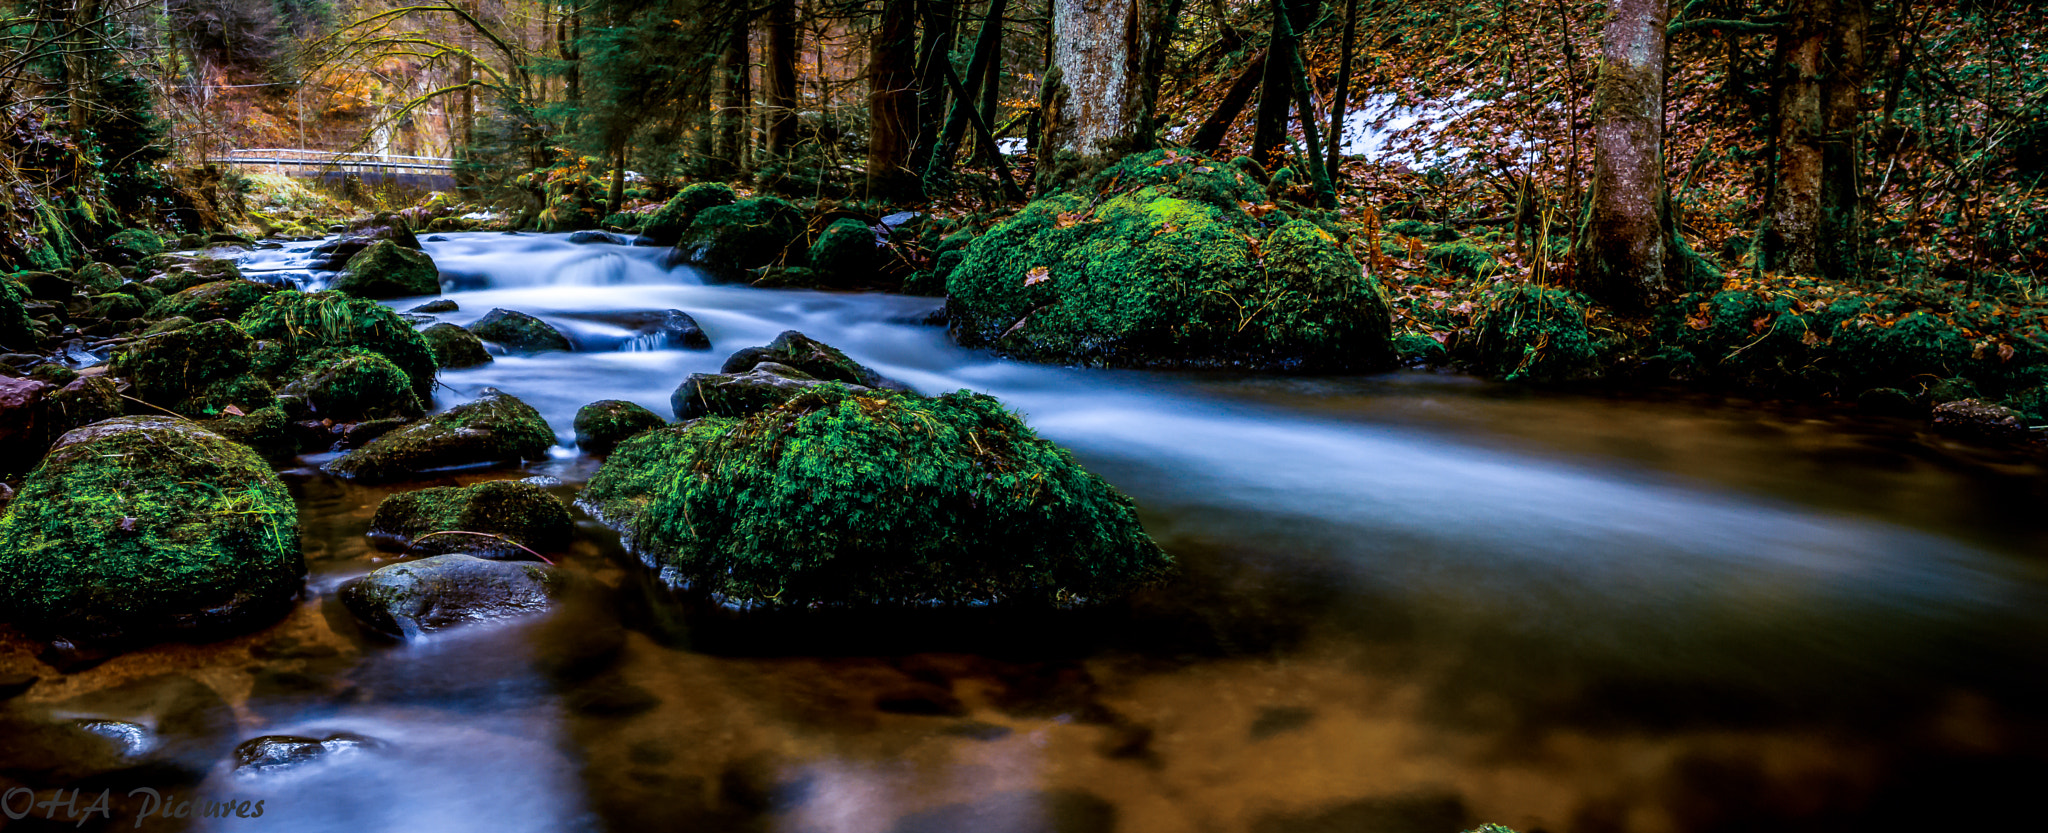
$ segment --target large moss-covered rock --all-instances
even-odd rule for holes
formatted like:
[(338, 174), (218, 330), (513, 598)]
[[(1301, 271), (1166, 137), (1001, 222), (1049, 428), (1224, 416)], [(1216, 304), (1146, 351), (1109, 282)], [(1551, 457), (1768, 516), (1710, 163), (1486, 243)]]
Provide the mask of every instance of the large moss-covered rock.
[(147, 316), (154, 319), (184, 317), (196, 321), (207, 321), (217, 318), (236, 320), (266, 295), (285, 290), (281, 287), (244, 279), (238, 279), (201, 284), (164, 297), (149, 309)]
[(877, 244), (874, 231), (865, 223), (849, 218), (843, 218), (834, 221), (821, 232), (809, 251), (809, 259), (814, 270), (841, 284), (865, 280), (873, 274), (877, 260)]
[(1278, 215), (1256, 218), (1244, 209), (1258, 191), (1242, 173), (1204, 158), (1155, 152), (1129, 157), (1096, 178), (1097, 194), (1062, 193), (1034, 202), (969, 245), (964, 260), (947, 275), (953, 333), (960, 341), (1035, 360), (1129, 366), (1237, 366), (1292, 370), (1377, 369), (1393, 363), (1388, 306), (1379, 288), (1334, 238), (1307, 222), (1271, 223)]
[(103, 252), (117, 256), (127, 262), (133, 262), (166, 251), (163, 239), (153, 232), (142, 229), (127, 229), (109, 236), (101, 248)]
[(468, 329), (480, 339), (499, 344), (510, 352), (526, 354), (557, 351), (569, 351), (573, 349), (568, 339), (553, 327), (533, 316), (520, 312), (502, 309), (493, 309)]
[(352, 256), (330, 285), (330, 289), (363, 298), (381, 299), (440, 294), (441, 287), (438, 269), (430, 256), (415, 248), (407, 248), (387, 239), (376, 241)]
[(415, 393), (423, 402), (431, 397), (437, 365), (425, 339), (393, 311), (374, 302), (331, 291), (310, 293), (280, 292), (266, 296), (241, 317), (240, 324), (249, 335), (264, 342), (254, 358), (259, 372), (281, 373), (303, 357), (323, 348), (354, 347), (379, 353), (406, 372)]
[(218, 281), (243, 279), (238, 264), (232, 260), (202, 256), (187, 256), (159, 255), (149, 260), (165, 269), (163, 273), (148, 279), (147, 284), (166, 294), (173, 294), (195, 286)]
[(394, 213), (384, 212), (355, 222), (341, 236), (315, 247), (312, 267), (319, 270), (330, 271), (342, 269), (355, 255), (380, 241), (388, 241), (404, 248), (418, 250), (422, 248), (406, 220)]
[(707, 209), (736, 203), (737, 195), (728, 184), (712, 182), (693, 184), (683, 189), (649, 217), (640, 232), (645, 242), (652, 245), (672, 246), (679, 242), (697, 214)]
[[(804, 391), (823, 385), (842, 383), (822, 380), (794, 368), (773, 362), (763, 361), (744, 373), (692, 374), (671, 395), (671, 408), (677, 420), (692, 420), (706, 415), (736, 417), (759, 412), (783, 403)], [(863, 386), (851, 386), (856, 391), (870, 390)]]
[(665, 421), (651, 411), (635, 403), (621, 400), (604, 400), (586, 405), (579, 409), (574, 419), (577, 447), (589, 455), (606, 456), (625, 440), (644, 432), (664, 425)]
[(411, 387), (410, 378), (397, 366), (381, 354), (359, 348), (328, 348), (316, 352), (299, 363), (292, 373), (296, 378), (281, 392), (304, 397), (316, 416), (339, 423), (350, 423), (389, 417), (418, 417), (424, 409)]
[(439, 366), (446, 369), (464, 369), (490, 363), (493, 358), (480, 339), (468, 330), (446, 322), (438, 322), (420, 330)]
[(402, 480), (433, 469), (490, 464), (516, 465), (524, 461), (545, 459), (554, 442), (554, 434), (540, 414), (521, 400), (488, 387), (478, 399), (386, 434), (328, 463), (323, 469), (339, 476), (373, 482)]
[(530, 557), (528, 550), (543, 552), (563, 550), (570, 542), (574, 525), (567, 507), (544, 487), (528, 481), (492, 481), (464, 487), (435, 487), (392, 495), (380, 503), (370, 524), (370, 536), (414, 553), (435, 554), (461, 552), (486, 557), (518, 559)]
[(296, 508), (286, 488), (255, 453), (184, 420), (154, 417), (109, 419), (66, 434), (27, 481), (0, 521), (0, 612), (31, 633), (85, 643), (152, 641), (243, 626), (282, 614), (295, 598), (306, 570), (299, 550)]
[(773, 197), (760, 197), (702, 210), (697, 214), (677, 245), (677, 251), (691, 262), (703, 267), (716, 278), (737, 280), (750, 270), (785, 261), (793, 253), (799, 260), (805, 255), (801, 245), (805, 230), (805, 219), (802, 212), (786, 201)]
[(73, 280), (80, 291), (90, 294), (112, 291), (127, 281), (118, 268), (106, 263), (93, 263), (82, 267), (75, 273)]
[(1143, 532), (1129, 499), (1078, 465), (1066, 451), (1038, 436), (992, 398), (963, 391), (935, 398), (824, 385), (779, 406), (741, 419), (709, 418), (644, 434), (621, 445), (590, 483), (582, 502), (668, 579), (742, 605), (918, 604), (1007, 602), (1069, 604), (1112, 598), (1165, 574), (1172, 562)]
[(238, 325), (216, 320), (140, 339), (123, 346), (112, 355), (111, 372), (132, 382), (132, 395), (146, 402), (186, 416), (198, 418), (216, 416), (232, 406), (248, 412), (267, 405), (275, 391), (252, 372), (252, 340)]
[(342, 585), (339, 594), (341, 601), (365, 626), (389, 636), (409, 638), (463, 624), (529, 615), (545, 611), (563, 584), (553, 569), (538, 564), (487, 560), (459, 554), (439, 556), (388, 566)]

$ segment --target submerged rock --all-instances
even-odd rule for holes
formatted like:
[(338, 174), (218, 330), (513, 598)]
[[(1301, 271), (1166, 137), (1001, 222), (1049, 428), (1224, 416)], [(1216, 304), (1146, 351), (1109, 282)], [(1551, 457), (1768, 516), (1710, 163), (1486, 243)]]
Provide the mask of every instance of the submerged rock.
[(525, 481), (492, 481), (464, 487), (437, 487), (391, 495), (380, 503), (370, 524), (370, 537), (415, 553), (439, 554), (460, 552), (488, 558), (517, 559), (532, 557), (525, 550), (544, 552), (561, 550), (569, 544), (574, 524), (566, 506), (543, 486)]
[(586, 453), (596, 456), (607, 456), (622, 442), (648, 430), (664, 425), (665, 421), (651, 411), (635, 403), (621, 400), (605, 400), (582, 406), (574, 418), (577, 447)]
[(242, 316), (239, 324), (251, 337), (263, 341), (253, 361), (260, 373), (282, 373), (301, 359), (323, 348), (353, 347), (381, 354), (406, 373), (422, 403), (431, 399), (437, 365), (425, 338), (390, 309), (374, 302), (330, 290), (312, 293), (291, 291), (269, 294)]
[(632, 241), (622, 235), (600, 230), (583, 230), (571, 233), (568, 238), (568, 242), (575, 244), (592, 244), (631, 245)]
[(2031, 434), (2020, 413), (2012, 409), (1975, 399), (1938, 403), (1932, 410), (1932, 425), (1935, 432), (1944, 436), (1970, 441), (1996, 443), (2010, 443), (2027, 439)]
[[(736, 417), (758, 412), (783, 403), (803, 391), (822, 385), (844, 383), (824, 381), (791, 367), (763, 360), (744, 373), (691, 374), (671, 396), (671, 408), (677, 420), (691, 420), (708, 415)], [(871, 390), (863, 386), (849, 386), (856, 391)]]
[(478, 338), (501, 345), (508, 351), (527, 354), (554, 351), (569, 351), (573, 349), (569, 340), (553, 327), (528, 314), (499, 308), (492, 310), (468, 328)]
[(260, 773), (288, 769), (353, 751), (378, 749), (384, 745), (381, 741), (352, 733), (336, 733), (319, 740), (303, 737), (272, 735), (254, 738), (237, 746), (234, 751), (236, 773)]
[(1292, 370), (1378, 370), (1392, 365), (1390, 311), (1381, 289), (1332, 236), (1306, 221), (1287, 222), (1269, 232), (1242, 206), (1264, 202), (1255, 182), (1235, 169), (1198, 156), (1158, 151), (1132, 155), (1095, 178), (1094, 194), (1068, 193), (1040, 199), (968, 245), (964, 259), (948, 273), (947, 288), (953, 301), (952, 332), (965, 345), (990, 347), (1028, 359), (1127, 366), (1238, 366)]
[(149, 308), (147, 316), (156, 319), (183, 317), (196, 321), (207, 321), (218, 318), (236, 320), (266, 295), (285, 290), (281, 287), (244, 279), (237, 279), (201, 284), (164, 297)]
[(1066, 605), (1110, 599), (1166, 574), (1173, 563), (1140, 528), (1130, 499), (1080, 467), (1066, 451), (1038, 436), (992, 398), (965, 392), (931, 398), (881, 391), (856, 391), (834, 384), (811, 388), (779, 406), (739, 419), (712, 417), (643, 434), (621, 445), (588, 485), (582, 504), (614, 529), (667, 579), (742, 605), (924, 604), (1017, 602)]
[(430, 348), (437, 363), (444, 369), (464, 369), (490, 363), (494, 360), (479, 338), (468, 330), (445, 322), (428, 325), (420, 331)]
[(32, 633), (84, 643), (150, 642), (247, 626), (283, 614), (297, 594), (306, 568), (299, 552), (297, 510), (288, 491), (256, 453), (182, 419), (129, 417), (102, 421), (66, 434), (32, 474), (0, 520), (0, 606), (18, 626)]
[(426, 471), (451, 467), (490, 464), (515, 465), (525, 461), (545, 459), (554, 441), (554, 433), (537, 411), (518, 399), (488, 387), (476, 401), (458, 406), (381, 436), (362, 447), (329, 462), (323, 470), (339, 476), (371, 482), (405, 479)]
[(837, 349), (792, 329), (779, 334), (768, 346), (745, 348), (735, 352), (721, 366), (720, 373), (745, 373), (765, 361), (793, 368), (815, 379), (844, 382), (865, 387), (908, 391), (907, 387), (887, 379), (871, 369), (854, 361)]
[(346, 264), (330, 285), (330, 289), (363, 298), (382, 299), (440, 294), (441, 288), (439, 272), (431, 257), (416, 248), (407, 248), (387, 239), (374, 242), (349, 258)]
[(324, 271), (340, 270), (358, 253), (381, 241), (388, 241), (399, 247), (416, 250), (421, 249), (421, 245), (405, 221), (393, 213), (385, 212), (352, 225), (346, 233), (313, 249), (313, 269)]
[(407, 639), (463, 624), (529, 615), (547, 610), (563, 583), (553, 569), (536, 563), (493, 561), (465, 555), (442, 555), (385, 567), (341, 585), (339, 599), (364, 625), (379, 633)]
[(419, 314), (435, 314), (455, 312), (460, 310), (458, 303), (452, 300), (443, 298), (420, 304), (411, 308), (407, 312)]

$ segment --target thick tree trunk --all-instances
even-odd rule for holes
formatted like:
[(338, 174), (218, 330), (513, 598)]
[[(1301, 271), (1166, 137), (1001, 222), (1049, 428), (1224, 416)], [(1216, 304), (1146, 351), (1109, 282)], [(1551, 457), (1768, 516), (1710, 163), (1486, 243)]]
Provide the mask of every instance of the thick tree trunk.
[(1288, 114), (1294, 95), (1294, 61), (1275, 58), (1294, 54), (1295, 46), (1286, 0), (1273, 0), (1272, 29), (1255, 118), (1252, 158), (1270, 171), (1280, 167), (1287, 139)]
[(917, 126), (917, 70), (914, 51), (916, 34), (915, 0), (883, 0), (881, 24), (873, 39), (868, 70), (870, 91), (869, 147), (866, 171), (870, 198), (901, 199), (916, 195), (919, 177), (909, 167)]
[(1051, 187), (1082, 175), (1125, 154), (1152, 146), (1153, 105), (1159, 80), (1152, 66), (1160, 43), (1172, 21), (1166, 3), (1156, 0), (1053, 0), (1052, 60), (1045, 82), (1049, 85), (1039, 173), (1041, 187)]
[(1870, 22), (1867, 0), (1795, 0), (1790, 12), (1791, 27), (1780, 35), (1778, 51), (1777, 131), (1774, 138), (1775, 162), (1760, 247), (1762, 268), (1796, 274), (1849, 278), (1860, 271), (1863, 246), (1860, 184), (1857, 172), (1859, 126), (1863, 88), (1868, 79), (1866, 39)]
[(727, 37), (720, 64), (713, 152), (720, 173), (727, 174), (746, 169), (747, 120), (750, 98), (748, 22), (743, 16), (735, 21)]
[(1587, 224), (1580, 238), (1579, 266), (1582, 287), (1612, 305), (1639, 309), (1662, 299), (1673, 291), (1665, 269), (1667, 229), (1665, 223), (1666, 199), (1662, 147), (1664, 69), (1668, 7), (1665, 0), (1609, 0), (1610, 16), (1603, 33), (1603, 65), (1594, 99), (1594, 175)]
[(796, 63), (798, 55), (795, 0), (771, 0), (766, 13), (765, 28), (763, 90), (768, 113), (764, 139), (767, 153), (778, 158), (786, 155), (796, 142), (798, 124)]
[(918, 131), (910, 164), (913, 171), (925, 171), (931, 160), (943, 125), (946, 103), (949, 92), (946, 77), (951, 68), (951, 54), (953, 50), (954, 11), (952, 0), (922, 0), (925, 11), (919, 61)]

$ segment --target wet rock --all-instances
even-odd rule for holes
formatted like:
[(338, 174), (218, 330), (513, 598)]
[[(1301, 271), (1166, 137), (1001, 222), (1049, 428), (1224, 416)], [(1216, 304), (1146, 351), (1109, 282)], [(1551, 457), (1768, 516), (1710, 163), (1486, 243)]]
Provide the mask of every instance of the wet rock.
[(129, 644), (241, 629), (280, 616), (297, 596), (306, 569), (299, 551), (296, 505), (266, 463), (252, 451), (181, 419), (128, 417), (102, 421), (63, 435), (0, 518), (0, 605), (24, 631), (80, 643)]
[(136, 786), (185, 787), (196, 784), (227, 748), (221, 738), (237, 731), (233, 711), (212, 688), (179, 674), (143, 678), (54, 703), (13, 703), (0, 714), (0, 772), (42, 788), (77, 788), (92, 784), (80, 802), (81, 811), (99, 789), (112, 787), (117, 797)]
[(480, 557), (517, 560), (534, 557), (527, 551), (548, 552), (566, 549), (573, 533), (573, 521), (566, 506), (544, 487), (522, 481), (493, 481), (462, 487), (437, 487), (391, 495), (380, 503), (370, 524), (370, 537), (411, 552), (428, 554), (465, 553)]
[(120, 416), (124, 413), (125, 403), (114, 380), (105, 376), (80, 377), (61, 387), (46, 394), (44, 402), (43, 434), (42, 447), (51, 444), (64, 434), (87, 425)]
[(240, 318), (239, 324), (250, 337), (261, 340), (253, 361), (258, 372), (281, 376), (305, 357), (325, 348), (357, 348), (382, 354), (409, 376), (414, 392), (422, 402), (431, 401), (437, 365), (425, 338), (391, 310), (372, 301), (330, 291), (307, 293), (288, 291), (267, 295)]
[[(747, 271), (788, 259), (791, 246), (800, 246), (804, 237), (805, 221), (802, 212), (784, 200), (774, 197), (761, 197), (705, 209), (697, 213), (677, 244), (677, 252), (690, 261), (706, 269), (714, 277), (733, 280), (741, 279)], [(797, 248), (795, 259), (804, 258), (804, 249)]]
[(403, 248), (420, 250), (420, 244), (404, 220), (393, 213), (385, 212), (352, 225), (345, 233), (333, 240), (314, 248), (311, 268), (322, 271), (334, 271), (342, 269), (354, 256), (379, 241), (388, 241)]
[(305, 448), (323, 448), (318, 445), (309, 445), (306, 440), (307, 434), (291, 422), (282, 409), (275, 405), (255, 410), (242, 415), (226, 414), (203, 423), (205, 428), (255, 451), (267, 460), (278, 463), (289, 463)]
[(727, 183), (696, 183), (686, 187), (651, 215), (641, 231), (641, 244), (660, 246), (672, 246), (678, 243), (697, 215), (704, 210), (737, 202), (737, 194)]
[(438, 322), (423, 328), (421, 332), (440, 367), (447, 369), (463, 369), (491, 363), (493, 358), (481, 340), (470, 331), (446, 322)]
[(494, 309), (467, 328), (480, 339), (499, 344), (510, 352), (528, 354), (552, 351), (571, 351), (573, 346), (559, 331), (539, 319), (524, 313), (502, 309)]
[(658, 336), (660, 340), (657, 346), (701, 350), (711, 349), (712, 342), (693, 318), (680, 310), (665, 310), (650, 320), (636, 321), (637, 329), (644, 335)]
[(50, 272), (31, 271), (13, 275), (12, 279), (28, 290), (30, 297), (38, 300), (53, 301), (60, 301), (70, 298), (76, 291), (75, 285), (69, 277)]
[(1932, 427), (1937, 434), (1956, 439), (1997, 444), (2019, 442), (2029, 438), (2031, 433), (2018, 412), (2002, 406), (1974, 399), (1940, 403), (1933, 408)]
[(165, 249), (164, 241), (153, 232), (141, 229), (128, 229), (116, 233), (107, 238), (100, 249), (101, 253), (112, 257), (123, 263), (133, 263), (150, 256), (162, 253)]
[(274, 393), (270, 386), (252, 375), (253, 342), (241, 328), (225, 321), (216, 320), (130, 342), (113, 352), (110, 371), (134, 384), (130, 394), (150, 404), (190, 417), (214, 417), (233, 407), (247, 413), (268, 404)]
[(218, 318), (236, 320), (266, 295), (284, 290), (280, 287), (244, 279), (235, 279), (198, 285), (164, 297), (151, 306), (147, 314), (149, 318), (162, 319), (184, 317), (194, 321), (208, 321)]
[(440, 274), (431, 257), (416, 248), (406, 248), (387, 239), (376, 241), (352, 256), (330, 285), (330, 289), (363, 298), (382, 299), (440, 294), (441, 290)]
[(577, 446), (586, 453), (596, 456), (607, 456), (617, 445), (634, 436), (666, 424), (659, 416), (638, 404), (621, 400), (604, 400), (583, 406), (577, 413), (574, 422)]
[(156, 321), (142, 331), (139, 335), (145, 337), (176, 331), (190, 327), (195, 323), (192, 319), (181, 316), (174, 316)]
[(166, 294), (176, 293), (188, 288), (208, 283), (227, 280), (239, 280), (243, 277), (237, 264), (231, 260), (202, 256), (160, 255), (151, 259), (152, 264), (165, 271), (145, 281), (147, 285)]
[(41, 455), (43, 424), (44, 396), (56, 387), (38, 380), (0, 377), (0, 471), (9, 472), (27, 471)]
[(116, 291), (92, 296), (78, 317), (117, 322), (121, 322), (140, 317), (145, 314), (153, 303), (153, 299), (140, 298), (133, 294)]
[(768, 346), (745, 348), (732, 354), (721, 367), (720, 373), (744, 373), (762, 362), (771, 362), (790, 367), (819, 380), (844, 382), (865, 387), (907, 391), (907, 387), (887, 379), (876, 372), (848, 358), (843, 352), (794, 330), (780, 333)]
[(260, 773), (288, 769), (351, 752), (383, 748), (384, 744), (376, 739), (351, 733), (334, 733), (322, 739), (275, 735), (257, 737), (241, 744), (234, 751), (235, 771), (239, 773)]
[(455, 312), (459, 311), (459, 305), (455, 301), (443, 298), (421, 304), (411, 308), (407, 312), (422, 314), (438, 314)]
[(88, 294), (111, 291), (128, 280), (117, 267), (106, 263), (92, 263), (80, 268), (72, 279), (79, 290)]
[(524, 461), (545, 459), (554, 442), (554, 433), (537, 411), (518, 399), (488, 387), (478, 399), (391, 432), (328, 463), (323, 470), (339, 476), (371, 482), (397, 481), (434, 469), (485, 464), (515, 465)]
[(303, 396), (315, 415), (338, 423), (352, 423), (391, 417), (416, 418), (424, 412), (422, 404), (413, 393), (409, 376), (382, 354), (356, 348), (327, 348), (304, 359), (291, 373), (298, 377), (281, 391), (286, 394)]
[(874, 231), (866, 224), (855, 219), (843, 218), (834, 221), (821, 233), (808, 251), (812, 268), (837, 283), (856, 283), (870, 278), (874, 271), (877, 259), (877, 241)]
[[(933, 398), (825, 384), (808, 388), (779, 406), (741, 418), (709, 417), (643, 434), (619, 446), (587, 486), (580, 505), (624, 534), (628, 546), (661, 570), (665, 579), (735, 604), (770, 606), (963, 603), (1080, 604), (1116, 597), (1165, 575), (1173, 563), (1140, 528), (1131, 500), (1076, 464), (1066, 451), (1036, 435), (992, 398), (963, 392)], [(675, 477), (674, 472), (717, 471), (716, 477)]]
[(367, 628), (386, 635), (407, 638), (467, 623), (529, 615), (547, 610), (563, 582), (551, 568), (536, 563), (493, 561), (463, 555), (444, 555), (388, 566), (344, 584), (338, 592), (343, 603)]
[(598, 230), (584, 230), (575, 232), (569, 235), (568, 242), (575, 244), (591, 244), (632, 245), (631, 239), (619, 234)]
[[(770, 361), (762, 361), (744, 373), (691, 374), (671, 396), (671, 407), (679, 422), (707, 416), (737, 417), (759, 412), (782, 404), (805, 390), (834, 383), (818, 379), (794, 368)], [(851, 386), (854, 391), (868, 391), (867, 387)]]

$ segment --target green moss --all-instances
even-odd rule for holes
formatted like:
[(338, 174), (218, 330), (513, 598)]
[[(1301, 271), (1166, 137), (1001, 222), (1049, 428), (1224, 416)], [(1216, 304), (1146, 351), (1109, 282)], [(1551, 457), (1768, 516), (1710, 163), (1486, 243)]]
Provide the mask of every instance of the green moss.
[(537, 411), (515, 398), (488, 387), (478, 400), (450, 409), (389, 433), (328, 463), (323, 469), (335, 475), (372, 482), (401, 480), (432, 469), (489, 464), (515, 465), (524, 461), (545, 459), (554, 442), (554, 433)]
[(258, 372), (277, 373), (298, 358), (324, 347), (356, 347), (378, 353), (406, 372), (414, 392), (423, 402), (431, 398), (437, 364), (424, 338), (393, 311), (374, 302), (331, 291), (304, 293), (289, 291), (267, 295), (241, 317), (241, 325), (251, 336), (269, 343), (255, 356)]
[(126, 294), (142, 302), (145, 308), (153, 306), (165, 298), (166, 294), (163, 290), (151, 285), (132, 281), (123, 283), (110, 291), (116, 294)]
[(877, 250), (874, 232), (864, 223), (849, 217), (833, 221), (810, 247), (809, 258), (813, 268), (841, 282), (858, 282), (871, 278), (877, 259)]
[[(569, 546), (574, 524), (566, 506), (542, 486), (522, 481), (493, 481), (462, 487), (435, 487), (393, 495), (381, 501), (371, 522), (370, 534), (415, 552), (431, 554), (462, 552), (516, 557), (520, 552), (506, 541), (540, 552), (558, 551)], [(434, 535), (443, 532), (477, 533), (472, 535)]]
[(1480, 278), (1498, 269), (1498, 261), (1487, 251), (1467, 242), (1455, 242), (1430, 248), (1425, 254), (1425, 259), (1429, 264), (1454, 275), (1466, 278)]
[(1449, 355), (1444, 345), (1430, 336), (1419, 332), (1409, 331), (1394, 336), (1392, 345), (1401, 363), (1411, 366), (1440, 366), (1448, 363)]
[(124, 417), (75, 432), (45, 458), (0, 519), (0, 604), (27, 631), (89, 641), (156, 641), (183, 631), (244, 624), (281, 613), (295, 597), (306, 569), (299, 552), (296, 508), (289, 494), (264, 462), (248, 449), (179, 419)]
[(671, 408), (677, 420), (688, 420), (706, 416), (737, 417), (759, 412), (786, 402), (805, 391), (828, 383), (794, 368), (772, 362), (760, 362), (748, 371), (740, 373), (692, 374), (671, 394)]
[[(1037, 360), (1135, 366), (1238, 366), (1314, 370), (1384, 367), (1391, 358), (1386, 302), (1356, 263), (1330, 236), (1307, 223), (1288, 224), (1271, 236), (1232, 198), (1218, 203), (1214, 192), (1232, 192), (1214, 171), (1189, 177), (1199, 186), (1183, 192), (1177, 185), (1149, 184), (1095, 204), (1081, 195), (1065, 194), (1036, 201), (968, 246), (966, 258), (948, 277), (954, 335), (963, 342)], [(1139, 165), (1124, 178), (1164, 178), (1160, 171), (1187, 167), (1180, 163), (1159, 168)], [(1269, 235), (1278, 248), (1260, 242)]]
[(241, 416), (225, 414), (202, 423), (205, 428), (235, 442), (249, 447), (269, 461), (288, 463), (301, 452), (300, 435), (282, 409), (273, 405), (251, 411)]
[(217, 318), (236, 320), (265, 295), (284, 290), (280, 287), (248, 280), (229, 280), (204, 284), (186, 289), (156, 302), (149, 310), (148, 317), (158, 319), (173, 317), (184, 317), (198, 321), (207, 321)]
[(1265, 191), (1257, 180), (1240, 167), (1221, 163), (1211, 158), (1183, 151), (1155, 150), (1128, 155), (1095, 176), (1088, 189), (1097, 193), (1148, 187), (1160, 187), (1190, 199), (1214, 206), (1233, 206), (1243, 203), (1262, 203), (1265, 199)]
[(352, 256), (330, 285), (329, 289), (362, 298), (380, 299), (439, 294), (441, 289), (439, 272), (431, 257), (422, 251), (401, 246), (390, 240), (378, 240)]
[(61, 388), (80, 377), (77, 371), (63, 365), (54, 363), (44, 363), (36, 366), (29, 372), (28, 378), (42, 381)]
[(168, 317), (155, 322), (141, 332), (140, 335), (146, 337), (175, 331), (189, 327), (195, 323), (192, 319), (180, 316)]
[(80, 289), (88, 294), (95, 294), (113, 291), (127, 281), (117, 267), (104, 263), (92, 263), (80, 268), (74, 276), (74, 281)]
[(586, 405), (579, 409), (573, 421), (577, 447), (589, 455), (606, 456), (621, 443), (634, 436), (665, 424), (663, 419), (651, 411), (635, 403), (621, 400), (604, 400)]
[(444, 322), (439, 322), (420, 330), (439, 366), (448, 369), (463, 369), (491, 363), (494, 359), (477, 336), (466, 329)]
[(52, 443), (66, 432), (97, 422), (121, 416), (124, 411), (124, 404), (115, 381), (105, 375), (79, 378), (46, 395), (44, 400), (47, 438)]
[(102, 248), (121, 254), (131, 260), (139, 260), (149, 256), (163, 253), (166, 249), (162, 238), (150, 231), (142, 229), (127, 229), (109, 236)]
[(26, 311), (25, 305), (30, 298), (27, 290), (11, 280), (0, 279), (0, 345), (17, 350), (26, 350), (32, 348), (38, 340), (31, 320)]
[(231, 260), (201, 256), (181, 259), (174, 262), (164, 274), (151, 278), (148, 283), (163, 293), (176, 293), (195, 286), (218, 281), (243, 279), (237, 264)]
[(734, 204), (738, 197), (729, 185), (714, 182), (693, 184), (683, 189), (649, 217), (641, 229), (641, 234), (657, 245), (674, 245), (680, 240), (698, 213), (710, 208)]
[(153, 336), (122, 346), (112, 357), (111, 372), (132, 382), (132, 395), (146, 402), (187, 416), (200, 417), (217, 415), (231, 405), (247, 411), (265, 406), (274, 393), (265, 382), (250, 375), (252, 340), (239, 327), (224, 321), (213, 321)]
[(316, 416), (339, 423), (351, 423), (396, 416), (410, 418), (419, 416), (424, 410), (411, 388), (409, 377), (383, 355), (359, 348), (329, 348), (313, 352), (288, 373), (294, 380), (281, 392), (304, 397)]
[(1386, 223), (1382, 228), (1382, 232), (1390, 238), (1396, 235), (1416, 238), (1435, 243), (1447, 243), (1457, 240), (1462, 236), (1452, 226), (1430, 223), (1418, 220), (1408, 219)]
[(1577, 292), (1522, 283), (1505, 286), (1489, 294), (1476, 320), (1470, 359), (1482, 373), (1510, 381), (1564, 381), (1598, 372), (1600, 345), (1587, 326), (1589, 300)]
[(1129, 499), (1077, 465), (1066, 451), (1037, 436), (993, 399), (963, 391), (931, 399), (882, 391), (858, 393), (830, 384), (743, 420), (714, 418), (646, 433), (623, 444), (591, 481), (583, 502), (670, 578), (737, 604), (781, 606), (1009, 602), (1070, 604), (1111, 599), (1167, 573), (1172, 562), (1141, 530)]
[(129, 320), (143, 316), (150, 309), (150, 302), (122, 292), (111, 292), (93, 296), (88, 302), (84, 313), (85, 317), (117, 322)]
[(749, 270), (784, 262), (793, 254), (799, 259), (805, 255), (801, 243), (805, 230), (804, 215), (789, 203), (776, 197), (761, 197), (700, 210), (680, 239), (677, 250), (718, 277), (730, 280), (740, 279)]

